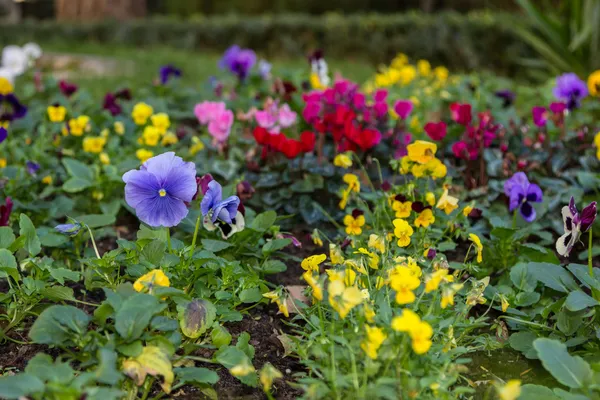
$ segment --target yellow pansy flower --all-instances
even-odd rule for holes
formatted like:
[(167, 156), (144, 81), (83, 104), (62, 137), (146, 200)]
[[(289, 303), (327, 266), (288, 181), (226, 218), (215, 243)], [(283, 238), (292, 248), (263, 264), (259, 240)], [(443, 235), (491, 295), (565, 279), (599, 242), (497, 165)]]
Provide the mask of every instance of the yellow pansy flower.
[(48, 185), (52, 184), (53, 180), (52, 176), (48, 175), (42, 179), (42, 183)]
[(156, 127), (152, 126), (146, 126), (144, 129), (142, 136), (142, 142), (147, 145), (150, 146), (156, 146), (158, 143), (161, 137), (161, 133), (160, 132)]
[(409, 245), (411, 240), (411, 237), (414, 232), (413, 228), (409, 224), (408, 222), (402, 219), (396, 219), (393, 221), (394, 229), (394, 234), (398, 240), (397, 243), (399, 247), (405, 247)]
[(279, 379), (283, 377), (283, 374), (270, 363), (267, 362), (260, 370), (259, 378), (264, 391), (269, 392), (275, 379)]
[(340, 248), (334, 244), (330, 243), (330, 259), (332, 264), (334, 265), (338, 265), (343, 263), (344, 261), (343, 254)]
[(426, 194), (425, 201), (426, 201), (428, 205), (433, 206), (435, 205), (435, 197), (434, 193), (430, 192), (427, 192)]
[(462, 211), (462, 212), (465, 217), (468, 217), (471, 212), (472, 212), (473, 208), (472, 206), (468, 205), (467, 206), (466, 205)]
[(428, 276), (425, 280), (425, 293), (428, 293), (438, 289), (442, 281), (449, 282), (454, 281), (454, 276), (450, 275), (447, 269), (443, 268), (434, 272)]
[(314, 271), (318, 272), (319, 270), (319, 266), (322, 262), (326, 260), (326, 255), (324, 254), (321, 254), (317, 255), (313, 255), (306, 258), (301, 262), (301, 267), (306, 271)]
[(431, 67), (430, 63), (426, 60), (418, 60), (417, 63), (417, 69), (420, 75), (424, 77), (426, 77), (430, 75), (431, 71)]
[(521, 393), (521, 380), (510, 380), (504, 384), (502, 387), (498, 388), (498, 395), (500, 400), (517, 400)]
[(391, 324), (392, 329), (398, 332), (410, 332), (420, 321), (420, 317), (416, 313), (409, 309), (403, 309), (401, 315), (393, 318)]
[(361, 348), (366, 353), (368, 357), (374, 360), (377, 359), (377, 352), (380, 347), (387, 337), (387, 336), (381, 328), (374, 326), (372, 327), (366, 324), (365, 328), (366, 328), (367, 335), (366, 339), (361, 342)]
[(0, 168), (5, 168), (7, 166), (7, 162), (6, 158), (0, 158)]
[(141, 102), (135, 105), (132, 111), (131, 115), (136, 125), (144, 125), (153, 113), (153, 108), (149, 105), (145, 103)]
[(82, 144), (84, 151), (89, 153), (98, 154), (102, 152), (106, 143), (106, 138), (102, 137), (85, 137)]
[(343, 320), (353, 308), (362, 303), (363, 299), (363, 296), (359, 288), (355, 286), (346, 286), (343, 281), (337, 280), (330, 282), (328, 286), (329, 300), (331, 306), (339, 315)]
[(443, 309), (447, 308), (448, 305), (454, 305), (454, 296), (458, 290), (459, 290), (464, 286), (461, 284), (454, 284), (450, 286), (448, 286), (443, 288), (442, 292), (442, 296), (440, 304), (441, 308)]
[(90, 129), (89, 125), (90, 117), (83, 115), (76, 118), (70, 119), (68, 123), (69, 128), (68, 131), (72, 136), (82, 136), (84, 132)]
[(272, 291), (263, 294), (263, 297), (267, 298), (271, 300), (271, 303), (276, 303), (278, 307), (280, 313), (282, 313), (287, 319), (289, 316), (289, 311), (287, 306), (286, 299), (282, 298), (281, 297), (278, 291)]
[(412, 209), (412, 202), (408, 201), (403, 202), (396, 200), (394, 200), (392, 204), (392, 208), (395, 212), (396, 219), (397, 218), (406, 218), (410, 216)]
[(348, 173), (343, 176), (343, 180), (348, 186), (348, 190), (356, 192), (360, 192), (360, 183), (359, 179), (357, 175)]
[(452, 196), (450, 196), (447, 188), (445, 188), (444, 191), (437, 204), (435, 207), (442, 210), (448, 215), (458, 208), (458, 199)]
[(396, 292), (396, 302), (399, 304), (408, 304), (415, 301), (416, 297), (413, 291), (420, 286), (420, 279), (412, 273), (408, 268), (398, 268), (394, 273), (390, 275), (390, 285)]
[(336, 155), (334, 159), (334, 165), (345, 169), (352, 167), (352, 160), (346, 153), (343, 153)]
[(437, 150), (437, 144), (421, 140), (417, 140), (407, 146), (408, 156), (409, 160), (421, 164), (426, 164), (434, 158)]
[(159, 113), (155, 114), (150, 117), (152, 125), (162, 134), (165, 134), (170, 126), (170, 121), (169, 116), (165, 113)]
[(51, 122), (63, 122), (65, 119), (67, 111), (65, 107), (60, 105), (54, 105), (47, 107), (47, 113), (48, 117)]
[(147, 291), (150, 293), (152, 293), (154, 287), (157, 286), (169, 287), (170, 283), (169, 279), (164, 273), (161, 269), (155, 269), (145, 274), (136, 280), (133, 286), (137, 292)]
[(178, 143), (178, 139), (176, 135), (172, 132), (167, 132), (163, 137), (161, 141), (161, 145), (164, 146), (166, 146), (176, 144)]
[(590, 74), (587, 81), (589, 92), (591, 96), (599, 96), (600, 94), (600, 69), (599, 69)]
[(125, 126), (123, 122), (119, 121), (115, 121), (113, 125), (113, 128), (116, 134), (121, 135), (123, 135), (125, 131)]
[(192, 144), (189, 149), (190, 155), (194, 155), (205, 148), (204, 144), (203, 143), (198, 137), (194, 136), (193, 136), (191, 140)]
[(409, 333), (411, 337), (412, 341), (411, 343), (413, 350), (416, 354), (423, 354), (427, 352), (430, 348), (432, 344), (431, 338), (433, 335), (433, 331), (432, 327), (428, 323), (424, 321), (420, 321)]
[(315, 299), (319, 301), (323, 300), (323, 291), (317, 279), (315, 279), (311, 270), (306, 270), (302, 275), (303, 278), (306, 282), (312, 289), (312, 295)]
[(435, 218), (431, 209), (426, 209), (421, 212), (417, 218), (416, 218), (414, 223), (415, 227), (422, 227), (426, 228), (428, 227), (435, 222)]
[(140, 162), (144, 162), (150, 158), (153, 157), (154, 153), (152, 151), (145, 149), (138, 149), (136, 152), (136, 156)]
[(0, 94), (1, 96), (5, 96), (12, 93), (14, 89), (13, 85), (12, 84), (7, 78), (1, 77), (0, 78)]
[(433, 73), (434, 75), (439, 81), (444, 82), (448, 79), (449, 73), (448, 69), (442, 66), (441, 66), (434, 68)]
[(426, 170), (433, 179), (444, 178), (447, 174), (447, 166), (438, 159), (434, 157), (433, 159), (428, 162), (425, 166)]
[(417, 72), (416, 68), (414, 66), (410, 65), (405, 65), (399, 69), (399, 75), (400, 83), (404, 85), (408, 85), (410, 83), (416, 78)]
[(471, 233), (470, 235), (469, 233), (469, 240), (473, 242), (476, 248), (477, 252), (477, 262), (480, 263), (483, 261), (482, 256), (483, 246), (479, 237), (475, 234)]
[(383, 236), (379, 236), (375, 234), (370, 234), (368, 242), (368, 247), (372, 249), (374, 249), (380, 252), (380, 253), (384, 253), (385, 251), (385, 239)]
[(110, 158), (107, 153), (103, 152), (102, 152), (99, 157), (100, 161), (103, 165), (109, 165), (110, 163)]
[(365, 219), (364, 215), (359, 215), (355, 218), (353, 215), (349, 214), (344, 217), (343, 222), (346, 227), (345, 230), (348, 235), (360, 235), (362, 232), (362, 228), (365, 224)]

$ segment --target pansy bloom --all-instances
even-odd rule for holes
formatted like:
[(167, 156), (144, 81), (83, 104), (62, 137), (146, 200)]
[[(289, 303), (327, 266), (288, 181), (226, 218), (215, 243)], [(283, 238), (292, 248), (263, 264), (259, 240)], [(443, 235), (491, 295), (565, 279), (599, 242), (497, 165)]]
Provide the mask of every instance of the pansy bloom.
[(126, 184), (125, 189), (125, 199), (129, 206), (135, 209), (138, 217), (141, 221), (153, 227), (171, 227), (180, 223), (188, 214), (186, 203), (191, 201), (197, 189), (195, 176), (196, 172), (195, 165), (190, 162), (185, 162), (173, 152), (168, 152), (149, 159), (143, 163), (139, 170), (131, 170), (123, 175), (123, 180)]
[(160, 81), (162, 85), (164, 85), (169, 81), (170, 77), (180, 77), (182, 74), (181, 70), (170, 64), (160, 67), (159, 71)]
[(256, 62), (256, 54), (250, 49), (243, 49), (236, 45), (234, 45), (227, 49), (219, 63), (219, 67), (222, 69), (227, 69), (234, 74), (237, 75), (240, 80), (244, 80), (248, 76), (249, 72)]
[(571, 197), (569, 205), (562, 208), (562, 213), (565, 233), (557, 240), (556, 245), (557, 252), (562, 256), (567, 257), (579, 239), (582, 233), (588, 231), (596, 219), (597, 213), (597, 203), (593, 202), (583, 208), (581, 215), (578, 211), (573, 197)]
[(245, 223), (243, 215), (238, 209), (240, 205), (240, 200), (238, 196), (231, 196), (222, 201), (222, 187), (217, 181), (213, 180), (207, 184), (207, 189), (201, 202), (201, 211), (204, 218), (203, 225), (207, 230), (212, 231), (218, 228), (224, 239), (228, 238), (235, 233), (244, 229)]
[(543, 194), (541, 188), (536, 184), (531, 184), (528, 179), (525, 173), (521, 172), (517, 172), (513, 177), (505, 182), (504, 187), (505, 194), (509, 199), (509, 209), (511, 212), (518, 208), (523, 218), (528, 222), (532, 222), (536, 217), (536, 212), (531, 203), (537, 202), (538, 203), (543, 201)]
[(553, 94), (555, 98), (566, 103), (569, 110), (579, 107), (582, 99), (588, 96), (588, 89), (586, 83), (579, 78), (576, 73), (566, 73), (556, 78), (556, 85), (553, 90)]

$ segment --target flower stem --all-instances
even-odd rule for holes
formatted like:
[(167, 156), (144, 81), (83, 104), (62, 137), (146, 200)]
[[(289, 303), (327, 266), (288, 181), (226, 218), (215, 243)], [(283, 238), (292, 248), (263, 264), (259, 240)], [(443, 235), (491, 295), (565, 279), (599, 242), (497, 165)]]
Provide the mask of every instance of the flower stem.
[(195, 230), (193, 236), (192, 244), (191, 247), (189, 255), (190, 259), (193, 256), (195, 249), (196, 242), (201, 218), (202, 214), (199, 214), (199, 215), (196, 221)]
[(516, 229), (517, 227), (517, 209), (514, 210), (513, 214), (512, 225), (512, 229)]
[(97, 248), (92, 231), (90, 227), (86, 225), (87, 228), (90, 235), (90, 238), (96, 255), (98, 259), (101, 259), (101, 257), (99, 254), (98, 248)]
[(166, 230), (167, 244), (169, 253), (171, 253), (172, 249), (171, 242), (170, 232), (170, 228), (168, 227), (165, 228)]
[(592, 239), (593, 235), (592, 228), (591, 226), (589, 230), (588, 249), (588, 263), (589, 273), (590, 277), (594, 277), (593, 267), (592, 260)]

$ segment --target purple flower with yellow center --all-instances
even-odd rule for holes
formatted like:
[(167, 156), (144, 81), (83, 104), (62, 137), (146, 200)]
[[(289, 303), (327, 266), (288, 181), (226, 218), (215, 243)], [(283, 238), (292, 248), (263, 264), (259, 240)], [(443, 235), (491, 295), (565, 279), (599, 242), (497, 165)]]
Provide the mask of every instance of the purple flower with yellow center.
[(222, 201), (222, 187), (217, 181), (213, 180), (208, 183), (208, 187), (201, 202), (201, 212), (204, 218), (203, 224), (207, 230), (212, 231), (218, 228), (221, 231), (223, 238), (228, 238), (234, 233), (242, 230), (245, 224), (243, 214), (237, 210), (240, 205), (240, 200), (238, 196), (231, 196)]
[(26, 163), (26, 167), (27, 171), (30, 175), (35, 176), (40, 169), (40, 165), (38, 163), (31, 161), (27, 161)]
[(582, 99), (588, 96), (588, 91), (587, 84), (583, 81), (574, 73), (566, 73), (556, 78), (556, 85), (553, 90), (553, 94), (555, 98), (566, 103), (569, 110), (579, 107)]
[(505, 182), (504, 187), (505, 194), (509, 199), (509, 209), (511, 212), (518, 208), (523, 219), (528, 222), (532, 222), (536, 217), (536, 212), (531, 203), (538, 203), (543, 201), (543, 194), (541, 188), (536, 184), (530, 183), (525, 173), (519, 172)]
[(226, 69), (238, 76), (239, 80), (244, 80), (248, 75), (250, 71), (256, 62), (256, 54), (250, 49), (241, 49), (238, 45), (234, 45), (227, 49), (219, 63), (219, 67), (222, 69)]
[(169, 80), (172, 76), (175, 77), (179, 77), (182, 75), (182, 71), (174, 66), (170, 64), (160, 67), (159, 71), (160, 81), (162, 85), (165, 85)]
[(595, 201), (583, 208), (581, 215), (578, 211), (573, 197), (571, 197), (569, 205), (562, 208), (562, 212), (564, 228), (564, 234), (557, 240), (556, 245), (557, 252), (562, 256), (568, 257), (571, 251), (579, 239), (582, 233), (588, 231), (596, 219), (597, 213), (597, 204)]
[(141, 221), (152, 227), (172, 227), (180, 223), (188, 214), (186, 203), (190, 202), (195, 194), (197, 189), (195, 176), (197, 171), (193, 162), (185, 162), (173, 152), (168, 152), (149, 159), (143, 163), (139, 170), (130, 170), (122, 176), (125, 183), (125, 199), (128, 205), (135, 209), (138, 217)]

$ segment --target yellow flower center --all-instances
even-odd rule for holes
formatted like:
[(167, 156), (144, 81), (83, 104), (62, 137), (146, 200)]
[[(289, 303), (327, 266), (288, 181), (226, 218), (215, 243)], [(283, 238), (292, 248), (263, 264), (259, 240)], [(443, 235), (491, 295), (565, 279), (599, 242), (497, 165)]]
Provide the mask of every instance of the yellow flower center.
[(160, 189), (159, 192), (160, 197), (165, 197), (167, 193), (165, 189)]

